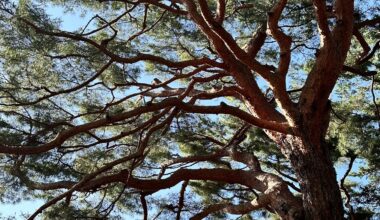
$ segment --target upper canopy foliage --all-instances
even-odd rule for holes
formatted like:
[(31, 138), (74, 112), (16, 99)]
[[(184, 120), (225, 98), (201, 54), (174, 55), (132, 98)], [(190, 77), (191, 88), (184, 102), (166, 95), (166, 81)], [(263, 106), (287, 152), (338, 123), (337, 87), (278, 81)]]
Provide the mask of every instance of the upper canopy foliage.
[[(306, 79), (313, 74), (323, 41), (323, 26), (316, 17), (318, 1), (292, 0), (235, 1), (213, 0), (188, 1), (184, 0), (109, 0), (105, 1), (71, 0), (1, 0), (0, 5), (0, 154), (1, 176), (0, 197), (2, 202), (17, 202), (23, 199), (41, 199), (49, 201), (41, 210), (43, 218), (77, 219), (84, 217), (117, 219), (129, 215), (161, 219), (200, 217), (213, 213), (214, 217), (229, 218), (229, 213), (245, 215), (240, 219), (250, 219), (259, 215), (272, 216), (283, 215), (270, 199), (261, 201), (271, 190), (267, 181), (275, 181), (284, 198), (296, 203), (299, 186), (290, 162), (265, 132), (269, 130), (296, 136), (292, 120), (303, 92)], [(360, 177), (342, 180), (354, 211), (366, 213), (379, 212), (380, 116), (378, 104), (380, 95), (379, 58), (379, 5), (376, 1), (356, 0), (354, 15), (354, 36), (342, 71), (330, 97), (331, 121), (326, 138), (338, 167), (353, 161), (354, 171), (350, 175)], [(328, 26), (340, 28), (341, 19), (333, 1), (326, 1), (324, 12)], [(68, 16), (81, 16), (77, 24), (67, 23)], [(161, 194), (157, 191), (177, 186)], [(58, 10), (68, 14), (55, 15)]]

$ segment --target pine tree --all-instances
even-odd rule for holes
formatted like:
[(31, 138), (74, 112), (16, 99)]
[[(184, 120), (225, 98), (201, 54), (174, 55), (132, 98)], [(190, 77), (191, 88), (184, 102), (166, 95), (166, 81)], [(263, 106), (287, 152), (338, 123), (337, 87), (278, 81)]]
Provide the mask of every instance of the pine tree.
[[(46, 203), (30, 215), (29, 220), (39, 216), (45, 219), (122, 219), (129, 216), (145, 219), (200, 219), (208, 217), (252, 219), (256, 217), (290, 219), (359, 219), (377, 216), (380, 204), (379, 191), (380, 119), (379, 52), (379, 5), (376, 1), (350, 0), (280, 0), (246, 1), (208, 0), (100, 0), (96, 1), (74, 0), (1, 0), (0, 5), (0, 160), (2, 173), (0, 193), (2, 202), (16, 202), (27, 199), (43, 199)], [(335, 167), (347, 166), (338, 179)], [(81, 17), (77, 24), (69, 20), (70, 16)], [(57, 10), (67, 14), (56, 15)]]

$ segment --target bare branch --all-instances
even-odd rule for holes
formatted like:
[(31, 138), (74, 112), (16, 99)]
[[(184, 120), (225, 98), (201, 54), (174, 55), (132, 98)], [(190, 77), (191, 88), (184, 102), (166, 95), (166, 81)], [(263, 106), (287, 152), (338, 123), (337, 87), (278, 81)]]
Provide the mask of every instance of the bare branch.
[(360, 29), (367, 26), (372, 26), (374, 27), (379, 25), (380, 23), (380, 17), (375, 17), (375, 18), (362, 21), (354, 25), (359, 29)]
[(371, 71), (365, 72), (359, 69), (345, 65), (344, 65), (342, 69), (344, 71), (348, 71), (355, 74), (365, 77), (368, 77), (376, 75), (378, 73), (375, 71)]
[(367, 56), (371, 49), (368, 44), (366, 40), (365, 40), (363, 36), (357, 28), (354, 28), (353, 34), (356, 38), (361, 46), (362, 46), (363, 50), (363, 52), (361, 53), (359, 58), (358, 58), (356, 63), (358, 63), (366, 56)]
[(372, 50), (368, 55), (364, 57), (360, 60), (359, 59), (358, 64), (363, 64), (371, 59), (380, 47), (380, 40), (378, 41), (377, 41), (372, 49)]
[(256, 33), (253, 34), (252, 38), (245, 47), (247, 49), (245, 49), (248, 54), (251, 58), (255, 58), (258, 53), (264, 44), (267, 36), (266, 31), (266, 24), (262, 24), (258, 29)]
[(331, 35), (330, 29), (328, 23), (328, 18), (326, 8), (326, 1), (324, 0), (314, 0), (313, 3), (313, 4), (315, 8), (317, 21), (320, 34), (321, 42), (321, 46), (322, 46), (330, 41)]
[(215, 19), (217, 23), (222, 24), (225, 18), (226, 8), (226, 0), (217, 0), (217, 14)]
[(217, 204), (211, 205), (203, 210), (201, 212), (190, 218), (192, 220), (200, 220), (205, 218), (209, 215), (215, 212), (219, 212), (222, 211), (226, 213), (235, 214), (239, 214), (241, 215), (246, 214), (250, 212), (264, 207), (268, 204), (264, 203), (269, 201), (264, 201), (260, 200), (260, 202), (255, 201), (251, 202), (243, 203), (244, 204), (235, 205), (227, 203), (223, 204)]
[(349, 212), (350, 216), (354, 214), (353, 212), (353, 208), (350, 204), (351, 197), (348, 191), (344, 185), (345, 180), (346, 178), (349, 174), (352, 168), (354, 162), (357, 157), (357, 155), (353, 155), (350, 157), (350, 161), (347, 169), (344, 175), (340, 181), (340, 184), (341, 188), (344, 192), (346, 196), (346, 201), (345, 205), (348, 209), (349, 207)]
[(89, 44), (93, 46), (116, 62), (125, 63), (136, 63), (140, 61), (149, 61), (160, 64), (165, 65), (169, 67), (176, 68), (183, 68), (191, 66), (198, 66), (204, 64), (208, 64), (212, 66), (224, 68), (224, 65), (205, 57), (203, 58), (177, 62), (168, 60), (158, 56), (147, 54), (140, 53), (134, 57), (127, 58), (125, 57), (121, 57), (107, 49), (104, 45), (99, 44), (93, 40), (83, 37), (83, 36), (61, 31), (56, 32), (52, 31), (49, 31), (39, 27), (31, 22), (24, 18), (18, 18), (32, 28), (38, 33), (50, 36), (61, 37), (84, 42)]
[(180, 220), (181, 212), (184, 206), (184, 202), (185, 192), (187, 186), (189, 182), (190, 181), (184, 181), (181, 188), (180, 193), (179, 201), (178, 204), (178, 208), (176, 218), (176, 220)]
[(287, 3), (287, 0), (280, 0), (277, 5), (273, 7), (271, 11), (268, 14), (268, 29), (269, 27), (268, 34), (269, 34), (276, 40), (280, 48), (280, 61), (279, 66), (276, 73), (280, 74), (281, 78), (285, 76), (287, 74), (290, 62), (291, 53), (290, 51), (292, 39), (287, 35), (279, 29), (278, 24), (281, 14), (285, 7)]
[(143, 214), (144, 212), (143, 216), (143, 219), (146, 220), (148, 219), (148, 209), (147, 204), (144, 193), (141, 193), (140, 198), (141, 203), (143, 208)]

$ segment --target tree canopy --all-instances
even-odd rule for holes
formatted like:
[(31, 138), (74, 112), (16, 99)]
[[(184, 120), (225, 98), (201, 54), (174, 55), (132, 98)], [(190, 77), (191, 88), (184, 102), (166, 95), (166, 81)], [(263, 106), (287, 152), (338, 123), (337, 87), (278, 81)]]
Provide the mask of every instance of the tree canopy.
[[(380, 32), (379, 2), (368, 0), (246, 0), (242, 1), (226, 0), (21, 0), (1, 0), (0, 5), (0, 197), (2, 203), (16, 203), (22, 200), (43, 200), (47, 202), (27, 218), (57, 219), (124, 219), (127, 215), (140, 219), (255, 219), (260, 217), (275, 219), (362, 219), (379, 216), (380, 200), (380, 109), (379, 62)], [(68, 24), (66, 20), (69, 15), (82, 15), (79, 24)], [(60, 17), (52, 14), (52, 7), (68, 13)], [(340, 169), (338, 179), (333, 164)], [(74, 30), (64, 29), (70, 25)]]

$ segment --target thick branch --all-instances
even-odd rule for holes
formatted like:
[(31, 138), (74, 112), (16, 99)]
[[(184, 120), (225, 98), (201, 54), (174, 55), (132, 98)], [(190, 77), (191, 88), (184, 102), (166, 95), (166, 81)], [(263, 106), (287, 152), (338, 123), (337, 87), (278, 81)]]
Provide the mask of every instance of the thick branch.
[(357, 24), (355, 24), (355, 27), (359, 28), (358, 29), (362, 28), (366, 26), (372, 26), (374, 27), (379, 25), (380, 23), (380, 17), (376, 17), (376, 18), (365, 20), (361, 22), (360, 22)]
[(256, 33), (254, 33), (252, 37), (246, 46), (246, 51), (248, 54), (252, 59), (256, 57), (258, 53), (264, 44), (267, 36), (266, 31), (266, 24), (262, 24), (258, 29)]
[(279, 29), (278, 23), (282, 12), (287, 4), (287, 0), (280, 0), (276, 6), (272, 8), (272, 9), (268, 14), (268, 29), (269, 27), (268, 34), (269, 34), (275, 39), (278, 44), (280, 48), (280, 61), (279, 66), (277, 70), (277, 73), (282, 77), (287, 74), (290, 62), (290, 50), (292, 39), (287, 35)]
[(196, 4), (192, 1), (187, 0), (183, 0), (191, 17), (203, 32), (213, 44), (219, 55), (225, 62), (229, 68), (230, 71), (238, 83), (246, 92), (253, 111), (261, 117), (270, 120), (281, 120), (283, 119), (282, 115), (271, 106), (266, 100), (252, 74), (251, 71), (256, 71), (267, 80), (273, 83), (272, 68), (262, 65), (255, 60), (252, 60), (246, 52), (238, 46), (236, 42), (228, 32), (220, 25), (214, 21), (207, 4), (206, 0), (199, 0), (199, 3), (202, 14), (202, 16), (198, 13)]
[[(194, 170), (186, 169), (181, 169), (176, 171), (169, 177), (165, 179), (137, 179), (130, 175), (128, 170), (123, 170), (118, 173), (104, 176), (94, 179), (84, 178), (80, 183), (70, 182), (60, 182), (61, 188), (71, 189), (58, 198), (64, 198), (68, 193), (72, 193), (74, 191), (81, 191), (85, 192), (90, 190), (95, 189), (107, 184), (118, 182), (122, 182), (127, 186), (147, 192), (153, 192), (175, 186), (181, 181), (198, 180), (206, 180), (215, 181), (233, 184), (241, 184), (257, 190), (263, 193), (263, 196), (259, 197), (259, 200), (250, 204), (258, 208), (265, 204), (269, 204), (281, 216), (289, 216), (300, 215), (302, 208), (301, 202), (298, 198), (294, 197), (288, 189), (286, 183), (284, 182), (278, 177), (272, 174), (264, 173), (254, 173), (249, 171), (221, 169), (218, 168), (214, 169), (198, 169)], [(239, 210), (244, 210), (237, 206), (230, 209), (228, 209), (230, 213)], [(44, 188), (57, 189), (52, 187), (58, 184), (47, 184)], [(283, 211), (284, 205), (285, 205), (291, 209)], [(49, 202), (49, 206), (55, 203), (56, 199), (54, 202)], [(44, 209), (40, 209), (35, 213), (38, 213)], [(94, 177), (92, 173), (90, 177)], [(44, 207), (48, 207), (46, 204)]]
[[(319, 132), (314, 132), (316, 140), (317, 141), (324, 137), (326, 129), (326, 124), (324, 121), (329, 110), (328, 99), (342, 70), (350, 46), (353, 30), (353, 12), (354, 10), (353, 1), (336, 0), (336, 13), (338, 21), (331, 34), (331, 43), (323, 44), (320, 50), (320, 52), (312, 69), (309, 74), (300, 97), (299, 104), (303, 120), (301, 125), (305, 126), (308, 123), (308, 126), (321, 128)], [(316, 1), (316, 3), (321, 3), (325, 1)]]
[(371, 59), (375, 54), (380, 47), (380, 40), (378, 41), (377, 41), (372, 49), (371, 53), (370, 51), (369, 54), (363, 57), (358, 62), (359, 66), (361, 64), (363, 64)]
[(0, 145), (0, 153), (15, 154), (19, 155), (36, 154), (46, 152), (56, 147), (58, 147), (68, 139), (78, 134), (103, 126), (127, 119), (139, 115), (160, 110), (169, 107), (177, 107), (182, 110), (188, 112), (206, 114), (228, 114), (239, 118), (253, 125), (267, 129), (277, 131), (283, 133), (291, 133), (292, 131), (286, 123), (278, 123), (257, 118), (239, 108), (226, 105), (214, 106), (198, 106), (182, 102), (180, 99), (174, 98), (168, 98), (158, 103), (147, 106), (138, 107), (130, 111), (124, 112), (105, 119), (101, 119), (65, 130), (61, 132), (51, 141), (45, 144), (38, 146), (12, 146)]
[(181, 212), (184, 206), (184, 202), (186, 187), (187, 187), (189, 182), (188, 181), (184, 181), (181, 188), (180, 193), (179, 201), (178, 204), (178, 208), (176, 218), (176, 220), (180, 220)]
[(254, 201), (236, 205), (228, 203), (222, 204), (217, 204), (211, 205), (203, 210), (199, 213), (190, 218), (190, 220), (200, 220), (205, 218), (209, 215), (216, 212), (220, 212), (221, 211), (226, 213), (243, 215), (255, 210), (257, 210), (264, 207), (268, 204), (269, 201), (259, 200), (261, 201), (254, 200)]
[(363, 52), (359, 55), (361, 56), (357, 59), (357, 63), (359, 63), (363, 58), (367, 56), (371, 49), (364, 37), (357, 28), (354, 28), (353, 34), (356, 38), (363, 49)]
[(343, 71), (347, 71), (364, 77), (368, 77), (376, 75), (378, 73), (375, 71), (371, 71), (365, 72), (359, 69), (345, 65), (344, 65), (342, 69)]
[(328, 18), (326, 8), (326, 1), (324, 0), (314, 0), (313, 2), (314, 8), (315, 6), (316, 18), (320, 34), (320, 40), (322, 45), (327, 44), (330, 39), (331, 35), (330, 30), (328, 23)]
[(284, 112), (286, 117), (290, 124), (294, 125), (296, 123), (294, 121), (296, 117), (295, 110), (292, 102), (286, 91), (286, 77), (289, 68), (291, 56), (291, 45), (292, 41), (291, 37), (290, 37), (280, 30), (278, 23), (282, 13), (287, 3), (287, 0), (280, 0), (272, 9), (268, 14), (268, 33), (275, 39), (278, 44), (280, 48), (280, 58), (279, 65), (276, 71), (278, 75), (276, 84), (272, 83), (271, 87), (274, 93), (276, 100), (280, 107)]
[(215, 19), (217, 23), (222, 24), (225, 18), (226, 8), (226, 0), (217, 0), (217, 14)]

